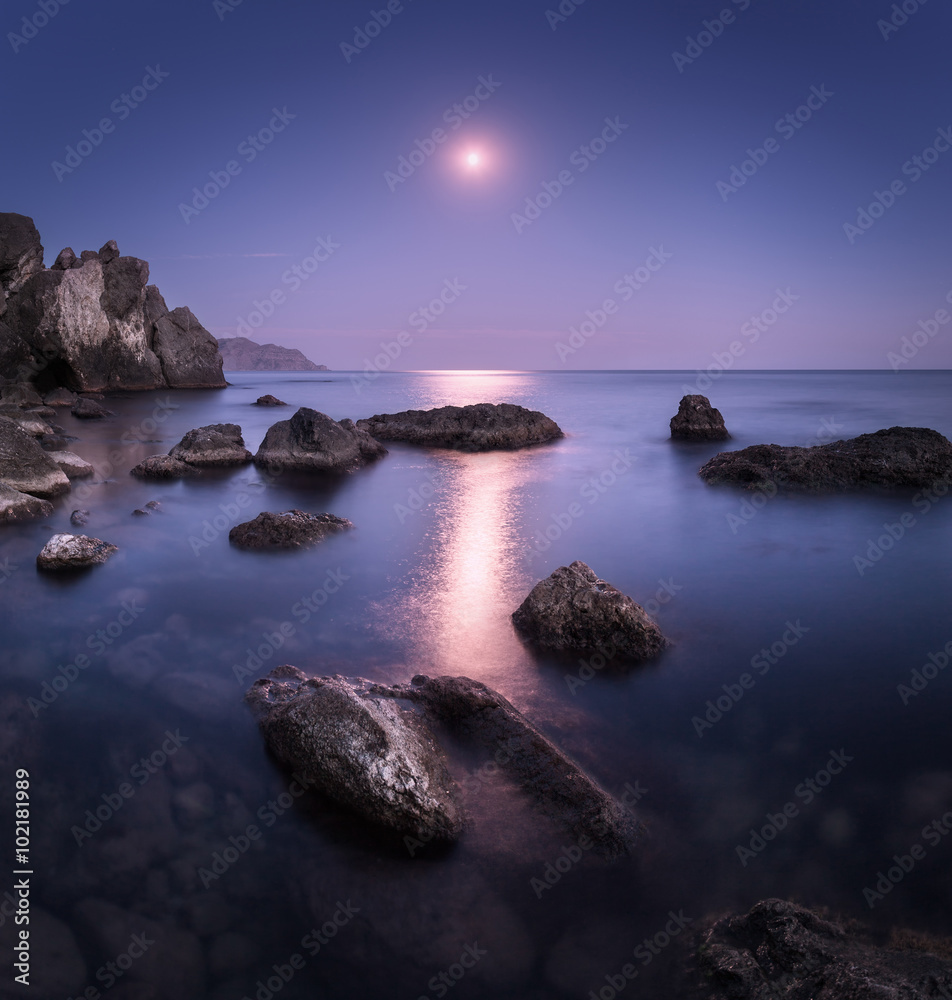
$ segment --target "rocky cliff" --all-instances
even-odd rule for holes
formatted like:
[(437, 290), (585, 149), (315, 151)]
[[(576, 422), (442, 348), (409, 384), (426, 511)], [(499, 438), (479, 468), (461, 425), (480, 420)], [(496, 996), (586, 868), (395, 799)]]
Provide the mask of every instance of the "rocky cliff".
[(218, 343), (224, 363), (224, 369), (230, 371), (327, 371), (327, 366), (314, 364), (300, 350), (287, 348), (272, 344), (260, 345), (245, 337), (219, 338)]
[(0, 213), (0, 378), (35, 383), (43, 392), (60, 385), (77, 392), (119, 389), (192, 388), (225, 387), (221, 356), (214, 338), (185, 306), (170, 311), (156, 286), (148, 285), (149, 265), (144, 259), (121, 256), (115, 242), (110, 240), (97, 252), (85, 250), (78, 258), (70, 247), (61, 251), (51, 268), (43, 267), (43, 248), (32, 218), (13, 213)]

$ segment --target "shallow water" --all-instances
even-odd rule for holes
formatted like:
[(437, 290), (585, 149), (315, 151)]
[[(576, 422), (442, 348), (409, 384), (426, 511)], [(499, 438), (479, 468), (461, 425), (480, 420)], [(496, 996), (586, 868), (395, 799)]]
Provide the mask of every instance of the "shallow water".
[[(757, 499), (735, 489), (706, 487), (695, 471), (724, 445), (674, 445), (666, 427), (684, 392), (704, 391), (724, 414), (736, 449), (753, 443), (814, 444), (895, 425), (927, 426), (952, 437), (951, 373), (735, 373), (704, 389), (687, 373), (460, 373), (385, 374), (370, 384), (346, 373), (231, 373), (226, 391), (130, 394), (107, 401), (118, 416), (100, 423), (57, 417), (99, 474), (57, 502), (54, 517), (0, 532), (4, 762), (31, 770), (34, 800), (33, 903), (72, 928), (85, 965), (50, 996), (106, 983), (96, 970), (120, 953), (127, 927), (148, 920), (160, 943), (104, 995), (118, 998), (133, 980), (160, 984), (156, 996), (251, 997), (280, 968), (294, 972), (281, 997), (585, 997), (631, 961), (640, 973), (625, 995), (662, 996), (679, 957), (663, 928), (679, 910), (693, 921), (776, 894), (881, 925), (952, 933), (952, 835), (924, 829), (952, 808), (949, 674), (941, 669), (906, 705), (896, 689), (952, 639), (950, 568), (952, 501), (915, 492)], [(497, 688), (616, 795), (634, 788), (649, 837), (635, 857), (610, 866), (585, 852), (543, 891), (539, 884), (573, 839), (523, 799), (485, 750), (456, 746), (452, 766), (465, 787), (470, 829), (453, 850), (410, 850), (309, 793), (278, 815), (290, 779), (269, 758), (240, 697), (254, 678), (285, 661), (312, 673), (341, 673), (403, 683), (416, 673), (466, 674)], [(263, 476), (251, 466), (170, 484), (141, 483), (127, 473), (141, 458), (166, 451), (192, 426), (235, 421), (254, 451), (269, 425), (306, 404), (337, 418), (477, 401), (517, 403), (547, 412), (567, 431), (565, 440), (522, 452), (469, 455), (392, 445), (389, 456), (349, 477)], [(535, 654), (521, 645), (508, 619), (535, 581), (577, 558), (648, 608), (672, 643), (659, 659), (634, 669)], [(348, 517), (357, 529), (302, 553), (259, 555), (230, 548), (227, 530), (260, 512), (294, 507)], [(121, 547), (108, 564), (68, 581), (37, 574), (34, 555), (78, 506), (92, 512), (84, 531)], [(918, 842), (926, 854), (871, 910), (862, 892)], [(90, 838), (72, 831), (125, 781), (135, 791)], [(264, 834), (216, 878), (201, 873), (254, 822)], [(430, 979), (453, 965), (475, 940), (479, 961), (450, 988)], [(167, 729), (188, 741), (152, 771), (129, 769), (162, 748)], [(917, 520), (902, 538), (856, 560), (906, 512)], [(341, 927), (312, 955), (304, 936), (338, 912)], [(81, 653), (90, 659), (61, 690), (44, 689)], [(787, 821), (769, 842), (750, 839), (789, 803)], [(121, 908), (110, 938), (93, 898)], [(285, 410), (249, 405), (268, 391), (292, 404)], [(130, 513), (154, 498), (162, 509), (147, 518)], [(847, 761), (838, 774), (823, 773), (833, 751)], [(633, 948), (656, 934), (655, 954)]]

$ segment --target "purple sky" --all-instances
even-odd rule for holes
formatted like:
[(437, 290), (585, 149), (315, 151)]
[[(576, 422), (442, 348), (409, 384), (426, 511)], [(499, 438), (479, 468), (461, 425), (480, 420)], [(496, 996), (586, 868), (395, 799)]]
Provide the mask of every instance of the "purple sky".
[(952, 11), (932, 3), (905, 15), (889, 2), (724, 0), (632, 3), (621, 0), (485, 0), (479, 4), (410, 0), (389, 3), (219, 0), (68, 3), (10, 0), (1, 14), (7, 52), (2, 62), (7, 140), (4, 209), (33, 216), (43, 236), (48, 265), (63, 246), (94, 249), (114, 237), (124, 253), (146, 258), (170, 306), (187, 304), (216, 336), (234, 335), (243, 320), (254, 339), (292, 346), (335, 369), (359, 369), (405, 331), (393, 368), (707, 368), (881, 368), (896, 367), (952, 368), (952, 198), (952, 105), (946, 53)]

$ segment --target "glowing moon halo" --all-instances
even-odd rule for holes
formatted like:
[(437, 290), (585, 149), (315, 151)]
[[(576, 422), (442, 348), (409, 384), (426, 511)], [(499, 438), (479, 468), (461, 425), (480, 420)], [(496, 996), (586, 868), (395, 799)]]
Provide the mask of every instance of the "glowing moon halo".
[(481, 158), (478, 152), (470, 152), (466, 158), (466, 162), (470, 167), (474, 168), (480, 165)]

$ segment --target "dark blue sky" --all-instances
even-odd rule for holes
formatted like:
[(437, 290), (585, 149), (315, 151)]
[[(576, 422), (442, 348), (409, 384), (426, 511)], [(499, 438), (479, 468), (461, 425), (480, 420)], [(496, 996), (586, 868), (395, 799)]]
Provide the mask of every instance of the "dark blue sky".
[[(146, 258), (170, 306), (188, 304), (214, 334), (227, 337), (274, 291), (285, 294), (252, 336), (296, 347), (335, 369), (357, 368), (405, 330), (397, 368), (706, 368), (717, 355), (736, 368), (880, 368), (952, 296), (952, 151), (939, 133), (952, 127), (948, 48), (952, 11), (932, 0), (885, 38), (877, 21), (892, 16), (891, 2), (588, 0), (551, 28), (555, 0), (391, 0), (389, 22), (356, 54), (341, 51), (386, 3), (241, 0), (71, 0), (23, 43), (23, 18), (44, 19), (38, 0), (11, 0), (3, 6), (4, 210), (32, 215), (43, 237), (48, 265), (63, 246), (94, 249), (114, 237), (124, 253)], [(952, 368), (951, 321), (918, 336), (910, 366)], [(439, 127), (446, 135), (402, 183), (386, 177)], [(231, 161), (234, 172), (225, 188), (196, 213), (181, 209)], [(902, 188), (859, 234), (843, 230), (895, 182)], [(340, 245), (304, 281), (293, 276), (321, 238)], [(105, 117), (113, 128), (83, 157), (65, 158)], [(705, 48), (687, 47), (725, 9), (735, 16)], [(760, 148), (745, 184), (730, 192), (731, 171)], [(243, 142), (273, 121), (283, 129), (258, 151)], [(449, 301), (431, 324), (417, 313), (442, 292)], [(782, 123), (813, 94), (814, 107), (798, 129)], [(927, 171), (904, 166), (933, 145)], [(447, 110), (469, 98), (466, 121)], [(677, 66), (673, 52), (701, 54)]]

